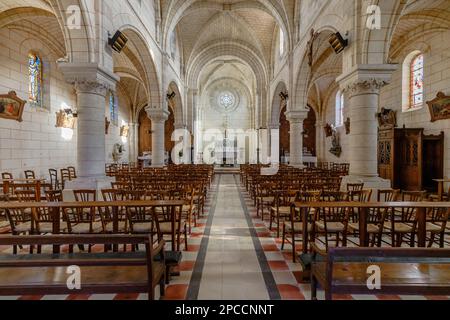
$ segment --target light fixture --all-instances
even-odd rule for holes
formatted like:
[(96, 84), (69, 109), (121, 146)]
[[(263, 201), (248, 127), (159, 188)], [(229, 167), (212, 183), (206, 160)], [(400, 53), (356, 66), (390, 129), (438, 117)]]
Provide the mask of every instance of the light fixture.
[(128, 39), (121, 31), (117, 31), (114, 35), (113, 37), (108, 39), (108, 43), (112, 48), (114, 50), (119, 53), (123, 50), (125, 46), (128, 41)]
[(343, 38), (341, 34), (338, 32), (333, 34), (332, 34), (329, 39), (329, 42), (332, 47), (336, 53), (337, 54), (341, 53), (348, 45), (348, 40)]

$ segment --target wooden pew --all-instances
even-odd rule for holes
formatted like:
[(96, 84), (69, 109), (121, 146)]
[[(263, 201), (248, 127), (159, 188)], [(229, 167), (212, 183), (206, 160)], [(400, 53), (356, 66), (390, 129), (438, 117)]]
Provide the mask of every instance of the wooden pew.
[[(116, 245), (124, 243), (135, 245), (145, 244), (145, 251), (126, 253), (95, 253), (61, 254), (18, 255), (0, 254), (0, 296), (32, 295), (89, 294), (136, 293), (148, 293), (149, 300), (155, 300), (155, 286), (160, 285), (161, 298), (165, 293), (165, 265), (164, 240), (159, 241), (155, 246), (150, 236), (106, 235), (80, 235), (56, 236), (22, 236), (18, 237), (4, 236), (0, 237), (0, 245), (33, 245), (37, 246), (48, 245), (72, 245), (81, 244)], [(81, 290), (70, 290), (66, 284), (69, 276), (66, 272), (68, 266), (79, 266), (81, 271)]]
[[(318, 285), (325, 290), (325, 300), (333, 300), (333, 294), (360, 294), (381, 295), (385, 294), (404, 295), (450, 295), (450, 249), (394, 248), (329, 248), (328, 254), (313, 245), (315, 254), (319, 254), (322, 259), (315, 258), (312, 264), (311, 283), (311, 299), (316, 301)], [(371, 290), (367, 284), (369, 278), (372, 273), (367, 271), (370, 266), (378, 266), (381, 272), (380, 283), (382, 288)]]

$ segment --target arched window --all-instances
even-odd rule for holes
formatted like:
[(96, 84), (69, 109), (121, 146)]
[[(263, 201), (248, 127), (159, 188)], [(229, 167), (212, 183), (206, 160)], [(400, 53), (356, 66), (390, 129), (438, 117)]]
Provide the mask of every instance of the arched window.
[(410, 86), (411, 86), (410, 97), (410, 104), (411, 108), (418, 108), (422, 106), (424, 101), (424, 57), (422, 54), (418, 54), (413, 60), (410, 67), (411, 73), (410, 77), (411, 81)]
[(283, 56), (285, 52), (285, 38), (283, 30), (280, 28), (279, 45), (279, 52), (280, 58), (283, 57)]
[(115, 92), (110, 91), (109, 98), (110, 117), (110, 121), (116, 126), (118, 126), (118, 115), (119, 117), (118, 107), (114, 93)]
[(172, 60), (175, 60), (177, 51), (177, 45), (176, 32), (175, 30), (171, 33), (170, 40), (170, 52)]
[(344, 94), (340, 91), (338, 91), (336, 96), (335, 115), (336, 113), (335, 124), (336, 127), (340, 127), (343, 126), (344, 122), (344, 106), (345, 108)]
[(404, 112), (419, 109), (423, 107), (424, 101), (424, 55), (419, 51), (414, 51), (407, 56), (403, 64), (403, 82), (402, 105), (402, 109)]
[(42, 59), (37, 55), (31, 52), (28, 57), (29, 82), (29, 102), (34, 106), (43, 108), (43, 90), (42, 86), (43, 80)]

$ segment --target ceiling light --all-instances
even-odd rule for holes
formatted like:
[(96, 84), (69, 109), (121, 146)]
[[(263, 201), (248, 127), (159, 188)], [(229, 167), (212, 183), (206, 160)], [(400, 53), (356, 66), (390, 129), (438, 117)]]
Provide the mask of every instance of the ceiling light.
[(112, 49), (119, 53), (122, 51), (128, 41), (128, 39), (121, 31), (117, 31), (113, 37), (111, 38), (109, 38), (108, 42)]
[(332, 34), (329, 39), (329, 42), (332, 47), (336, 53), (337, 54), (338, 54), (344, 50), (348, 45), (348, 40), (344, 39), (343, 39), (342, 35), (338, 32), (333, 34)]

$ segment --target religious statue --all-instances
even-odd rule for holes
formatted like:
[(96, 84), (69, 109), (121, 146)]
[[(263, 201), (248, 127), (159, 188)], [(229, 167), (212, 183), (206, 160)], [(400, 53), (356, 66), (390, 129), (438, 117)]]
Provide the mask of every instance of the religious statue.
[(330, 149), (330, 153), (331, 153), (337, 157), (339, 158), (342, 152), (342, 148), (340, 145), (339, 133), (335, 127), (332, 127), (332, 148)]
[(328, 124), (323, 128), (325, 129), (325, 133), (326, 137), (331, 137), (333, 133), (333, 129), (331, 125), (329, 124)]
[(122, 157), (124, 152), (125, 152), (124, 146), (118, 143), (116, 143), (113, 147), (113, 151), (112, 156), (115, 163), (119, 162), (119, 161)]
[(351, 132), (351, 122), (350, 118), (347, 118), (347, 119), (344, 124), (345, 126), (346, 133), (348, 136)]
[(307, 48), (308, 64), (311, 68), (313, 64), (313, 62), (314, 42), (320, 33), (315, 32), (315, 30), (313, 29), (311, 29), (311, 34), (310, 32), (311, 37), (307, 44)]

